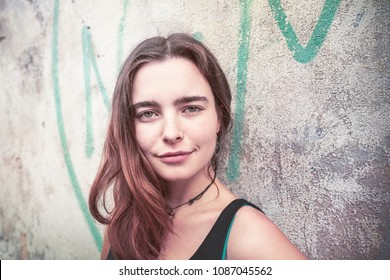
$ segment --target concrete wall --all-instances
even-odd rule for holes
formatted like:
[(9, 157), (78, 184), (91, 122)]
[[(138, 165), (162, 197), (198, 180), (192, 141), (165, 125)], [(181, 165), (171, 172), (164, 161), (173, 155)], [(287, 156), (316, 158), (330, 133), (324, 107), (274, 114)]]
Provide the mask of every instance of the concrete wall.
[(95, 224), (89, 215), (86, 204), (89, 188), (99, 164), (111, 97), (119, 66), (130, 49), (143, 38), (175, 32), (189, 32), (208, 45), (220, 60), (234, 91), (235, 126), (229, 141), (231, 152), (223, 152), (223, 166), (220, 172), (223, 181), (238, 195), (249, 199), (263, 208), (268, 215), (305, 254), (314, 259), (390, 259), (390, 168), (389, 163), (390, 85), (389, 70), (390, 1), (386, 0), (324, 0), (294, 1), (280, 0), (159, 1), (123, 0), (119, 1), (0, 0), (0, 88), (1, 94), (0, 147), (1, 155), (0, 184), (0, 259), (98, 259), (101, 243), (101, 227)]

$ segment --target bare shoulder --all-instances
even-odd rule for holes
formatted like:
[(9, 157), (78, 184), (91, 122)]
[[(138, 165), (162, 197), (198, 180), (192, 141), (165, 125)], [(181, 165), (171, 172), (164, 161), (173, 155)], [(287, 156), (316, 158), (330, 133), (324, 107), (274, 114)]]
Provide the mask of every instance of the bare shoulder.
[(288, 239), (270, 219), (261, 212), (254, 208), (249, 206), (244, 206), (239, 209), (236, 215), (231, 231), (228, 242), (227, 258), (232, 259), (307, 259)]

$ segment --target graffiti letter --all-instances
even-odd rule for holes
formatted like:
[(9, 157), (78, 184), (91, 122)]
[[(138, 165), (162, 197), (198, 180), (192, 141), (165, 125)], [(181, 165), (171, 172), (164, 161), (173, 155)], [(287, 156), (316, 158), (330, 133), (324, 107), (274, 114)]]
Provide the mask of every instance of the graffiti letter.
[(326, 0), (320, 16), (315, 27), (312, 35), (306, 47), (302, 47), (292, 26), (288, 20), (285, 12), (279, 0), (269, 0), (269, 4), (274, 15), (274, 17), (283, 35), (286, 39), (286, 42), (289, 49), (293, 54), (294, 59), (298, 62), (303, 63), (307, 63), (314, 59), (322, 45), (333, 21), (337, 9), (341, 1), (342, 0)]
[(98, 68), (92, 44), (91, 35), (89, 29), (84, 25), (82, 32), (83, 57), (84, 73), (85, 94), (86, 102), (86, 154), (89, 159), (92, 155), (94, 150), (93, 127), (92, 126), (92, 114), (91, 91), (91, 77), (90, 68), (91, 64), (95, 73), (98, 83), (99, 88), (102, 95), (105, 106), (109, 109), (109, 99)]
[(235, 181), (239, 176), (241, 144), (243, 128), (245, 105), (245, 100), (247, 81), (247, 65), (249, 58), (249, 53), (251, 26), (251, 18), (250, 14), (251, 0), (240, 0), (241, 10), (241, 16), (239, 32), (240, 40), (238, 53), (237, 72), (237, 83), (236, 106), (234, 120), (234, 125), (232, 145), (226, 175), (229, 181)]

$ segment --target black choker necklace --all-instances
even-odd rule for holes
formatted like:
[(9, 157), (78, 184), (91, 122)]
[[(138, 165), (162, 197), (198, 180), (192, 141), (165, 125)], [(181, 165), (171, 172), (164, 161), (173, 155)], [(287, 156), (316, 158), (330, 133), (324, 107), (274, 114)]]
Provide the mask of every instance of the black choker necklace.
[(174, 215), (173, 209), (174, 210), (178, 208), (187, 204), (190, 205), (192, 205), (195, 201), (200, 199), (204, 194), (211, 186), (215, 181), (216, 177), (216, 171), (214, 175), (214, 176), (211, 182), (203, 191), (193, 198), (188, 201), (177, 206), (172, 208), (169, 208), (168, 212), (167, 212), (170, 217), (173, 217)]

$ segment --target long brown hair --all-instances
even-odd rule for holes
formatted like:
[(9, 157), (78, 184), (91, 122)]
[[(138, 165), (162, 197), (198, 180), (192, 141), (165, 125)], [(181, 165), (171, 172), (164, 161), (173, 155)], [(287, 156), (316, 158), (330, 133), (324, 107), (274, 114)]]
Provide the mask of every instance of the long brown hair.
[[(144, 65), (153, 61), (162, 61), (174, 57), (183, 57), (193, 62), (208, 81), (214, 95), (216, 108), (221, 125), (217, 138), (221, 139), (229, 129), (231, 124), (231, 114), (230, 110), (231, 92), (226, 78), (216, 58), (203, 44), (187, 34), (175, 33), (166, 38), (160, 37), (153, 37), (142, 42), (130, 53), (123, 66), (118, 78), (113, 95), (111, 117), (106, 136), (101, 164), (91, 189), (89, 199), (90, 212), (98, 222), (108, 225), (107, 230), (112, 252), (116, 259), (155, 259), (159, 256), (164, 236), (172, 227), (167, 213), (166, 190), (163, 180), (155, 173), (144, 156), (137, 144), (134, 125), (134, 113), (131, 108), (133, 83), (137, 71)], [(112, 194), (114, 205), (109, 210), (107, 204), (107, 198)], [(216, 169), (216, 154), (210, 162), (212, 168)]]

